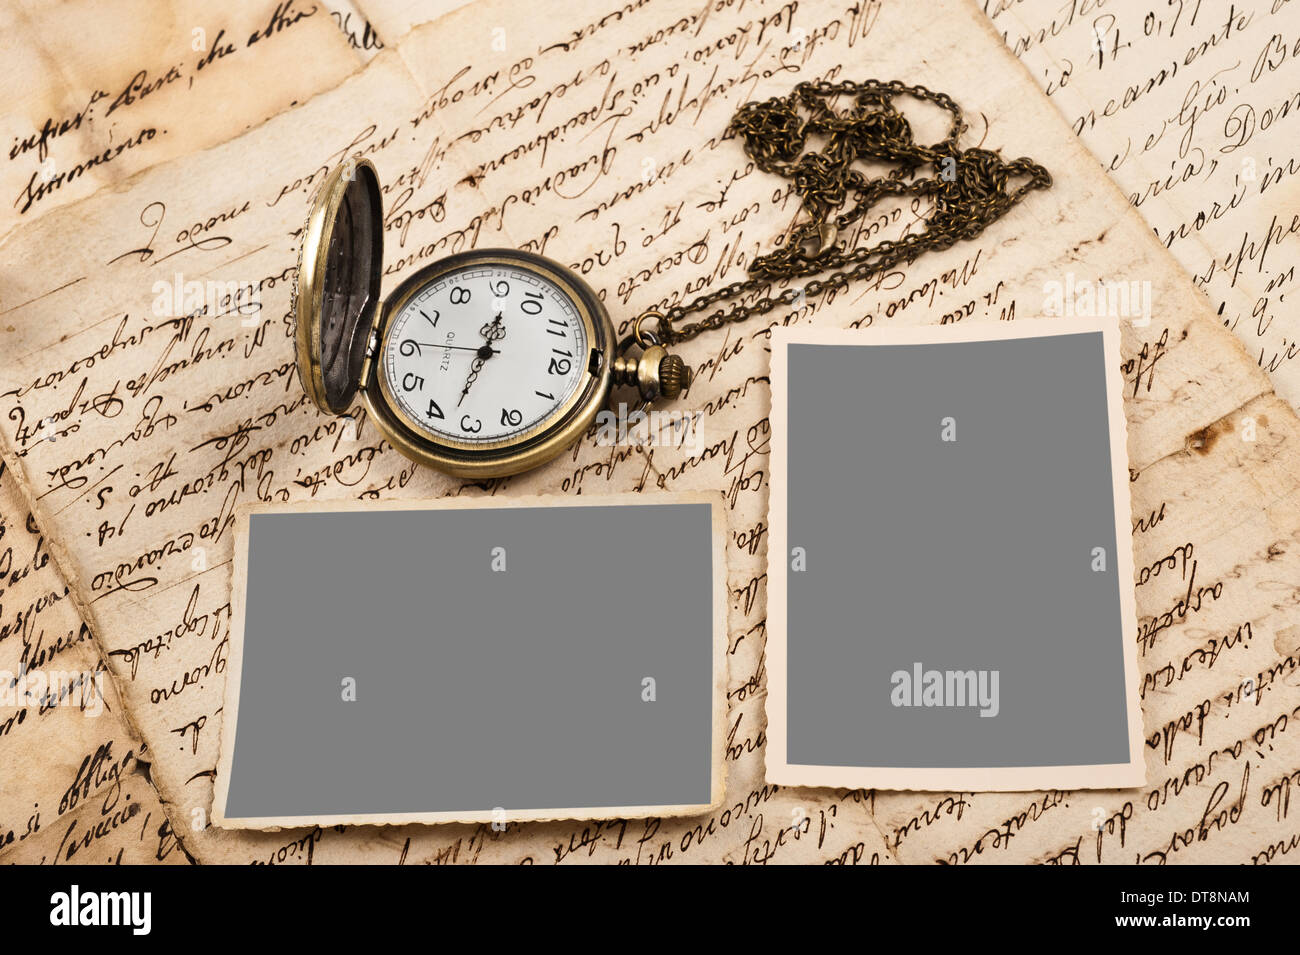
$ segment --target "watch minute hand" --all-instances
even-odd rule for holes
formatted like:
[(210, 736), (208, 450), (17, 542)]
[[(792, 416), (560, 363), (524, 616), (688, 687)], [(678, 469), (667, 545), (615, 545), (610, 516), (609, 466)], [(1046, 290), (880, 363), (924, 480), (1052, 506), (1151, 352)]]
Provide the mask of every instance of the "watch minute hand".
[(472, 385), (477, 378), (481, 370), (486, 359), (480, 355), (474, 359), (471, 365), (471, 370), (465, 384), (456, 407), (460, 407), (464, 399), (468, 394)]
[(420, 342), (415, 343), (421, 347), (427, 347), (433, 349), (445, 349), (462, 350), (475, 352), (481, 355), (486, 350), (493, 354), (499, 354), (499, 350), (493, 349), (486, 345), (480, 346), (469, 346)]

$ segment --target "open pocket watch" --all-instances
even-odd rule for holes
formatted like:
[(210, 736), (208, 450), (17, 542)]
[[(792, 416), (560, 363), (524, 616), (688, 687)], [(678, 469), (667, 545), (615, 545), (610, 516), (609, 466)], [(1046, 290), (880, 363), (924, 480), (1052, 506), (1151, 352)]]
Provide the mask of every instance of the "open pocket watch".
[(538, 466), (559, 455), (590, 427), (616, 385), (636, 387), (643, 409), (657, 397), (675, 398), (689, 382), (689, 372), (680, 357), (667, 353), (652, 332), (640, 330), (619, 341), (605, 307), (589, 286), (569, 269), (540, 255), (508, 249), (485, 249), (453, 254), (413, 273), (381, 303), (383, 216), (379, 180), (371, 162), (361, 159), (333, 168), (316, 193), (304, 232), (294, 306), (297, 372), (305, 392), (324, 413), (344, 415), (357, 394), (381, 435), (408, 458), (460, 477), (489, 477), (513, 474)]

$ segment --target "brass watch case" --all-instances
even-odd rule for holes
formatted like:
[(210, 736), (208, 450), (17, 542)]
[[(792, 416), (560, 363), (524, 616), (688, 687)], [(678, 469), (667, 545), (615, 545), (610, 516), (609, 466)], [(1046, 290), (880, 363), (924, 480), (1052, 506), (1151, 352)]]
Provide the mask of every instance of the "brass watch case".
[[(569, 269), (542, 256), (514, 249), (485, 249), (453, 254), (411, 274), (384, 301), (378, 296), (382, 269), (382, 202), (375, 167), (364, 159), (332, 169), (315, 196), (304, 233), (294, 307), (297, 368), (303, 389), (320, 410), (333, 415), (345, 414), (357, 394), (379, 433), (406, 457), (457, 477), (478, 478), (506, 476), (534, 468), (558, 456), (589, 428), (608, 398), (617, 343), (608, 313), (592, 289)], [(530, 274), (558, 286), (574, 305), (586, 330), (589, 349), (582, 379), (566, 401), (538, 425), (522, 433), (492, 442), (463, 442), (433, 437), (420, 429), (395, 400), (381, 364), (392, 320), (422, 288), (451, 272), (476, 266), (508, 268)], [(352, 273), (356, 262), (365, 266), (364, 272)]]

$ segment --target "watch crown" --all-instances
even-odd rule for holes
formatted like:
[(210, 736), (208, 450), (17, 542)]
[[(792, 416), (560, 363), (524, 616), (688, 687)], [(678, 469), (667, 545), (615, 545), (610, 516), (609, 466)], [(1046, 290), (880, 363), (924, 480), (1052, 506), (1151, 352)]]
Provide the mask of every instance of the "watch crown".
[(660, 363), (658, 371), (660, 393), (665, 397), (671, 399), (677, 397), (691, 382), (691, 371), (680, 356), (673, 354), (667, 354)]
[(660, 397), (675, 398), (690, 384), (692, 377), (690, 370), (679, 356), (668, 353), (661, 345), (655, 344), (646, 348), (636, 357), (618, 356), (612, 363), (612, 384), (616, 386), (637, 386), (642, 400), (648, 403)]

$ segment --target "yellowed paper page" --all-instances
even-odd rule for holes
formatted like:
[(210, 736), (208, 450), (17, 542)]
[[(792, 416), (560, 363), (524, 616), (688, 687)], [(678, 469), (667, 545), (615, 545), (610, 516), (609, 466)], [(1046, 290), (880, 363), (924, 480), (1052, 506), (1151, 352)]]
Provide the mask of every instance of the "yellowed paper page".
[(1280, 397), (1300, 407), (1300, 339), (1291, 316), (1298, 286), (1295, 267), (1300, 247), (1300, 107), (1295, 82), (1300, 54), (1300, 5), (1270, 0), (1177, 0), (1167, 4), (1063, 4), (1056, 0), (981, 0), (984, 12), (1074, 130), (1206, 296), (1218, 319), (1238, 335), (1251, 359), (1268, 373)]
[(110, 3), (88, 0), (52, 4), (31, 0), (8, 0), (0, 6), (0, 83), (6, 92), (0, 132), (6, 151), (0, 183), (6, 200), (0, 223), (0, 234), (156, 164), (221, 142), (334, 85), (355, 70), (359, 61), (324, 8), (301, 1), (241, 0), (219, 4), (190, 0), (116, 0)]
[(0, 862), (10, 864), (184, 864), (188, 862), (148, 776), (151, 756), (131, 728), (115, 686), (92, 635), (73, 606), (65, 584), (11, 474), (0, 465)]
[(363, 63), (368, 62), (384, 47), (384, 43), (372, 24), (354, 0), (327, 0), (322, 5), (327, 9), (359, 58)]
[[(434, 21), (446, 14), (468, 4), (472, 0), (354, 0), (357, 7), (373, 26), (377, 35), (387, 44), (395, 45), (415, 26)], [(508, 18), (497, 24), (489, 24), (485, 21), (478, 26), (487, 31), (497, 30), (498, 43), (502, 42), (500, 37), (506, 26), (512, 20)]]
[[(737, 12), (677, 2), (633, 10), (579, 6), (560, 25), (543, 10), (483, 2), (415, 31), (343, 85), (219, 148), (150, 170), (127, 187), (52, 213), (3, 242), (5, 300), (26, 303), (0, 321), (4, 444), (155, 757), (152, 772), (191, 853), (201, 861), (890, 862), (947, 857), (1042, 797), (950, 797), (774, 787), (763, 780), (769, 414), (767, 328), (772, 323), (840, 327), (1012, 320), (1042, 312), (1045, 284), (1073, 272), (1145, 279), (1156, 305), (1150, 326), (1122, 325), (1133, 505), (1152, 532), (1135, 536), (1137, 574), (1167, 554), (1170, 535), (1195, 535), (1198, 580), (1233, 591), (1233, 615), (1256, 622), (1249, 653), (1233, 653), (1142, 699), (1147, 740), (1209, 695), (1289, 658), (1274, 646), (1289, 624), (1274, 582), (1289, 579), (1271, 546), (1292, 536), (1294, 416), (1275, 410), (1267, 381), (1238, 348), (974, 8), (958, 2), (892, 3), (856, 12), (818, 5), (749, 4)], [(726, 794), (721, 810), (693, 819), (513, 824), (501, 834), (482, 825), (231, 833), (208, 826), (229, 661), (234, 508), (241, 503), (539, 493), (562, 495), (721, 488), (728, 506), (729, 635)], [(351, 423), (321, 417), (303, 398), (294, 375), (289, 291), (308, 194), (329, 166), (353, 154), (372, 158), (386, 187), (385, 289), (447, 253), (476, 246), (526, 246), (575, 267), (602, 295), (623, 332), (639, 310), (733, 281), (798, 215), (783, 182), (754, 171), (724, 130), (736, 106), (810, 78), (861, 78), (843, 65), (871, 60), (871, 73), (952, 92), (973, 124), (967, 140), (1040, 160), (1057, 179), (981, 236), (871, 282), (706, 335), (679, 348), (697, 373), (681, 408), (700, 415), (690, 446), (604, 446), (593, 434), (545, 469), (512, 479), (467, 483), (416, 467), (380, 440), (357, 406)], [(1199, 611), (1169, 614), (1176, 574), (1150, 574), (1138, 592), (1139, 631), (1163, 636), (1140, 660), (1144, 679), (1209, 636), (1229, 604), (1199, 597)], [(1064, 846), (1097, 808), (1143, 801), (1143, 794), (1100, 792), (1060, 824), (1038, 807), (1038, 856)], [(1231, 860), (1289, 832), (1273, 802), (1244, 814)], [(1212, 795), (1217, 778), (1171, 790), (1152, 834)], [(1296, 747), (1277, 734), (1256, 779), (1294, 770)], [(495, 52), (481, 24), (500, 20), (531, 43)], [(852, 242), (902, 234), (915, 216), (888, 213)], [(1245, 409), (1269, 409), (1250, 444), (1228, 427)], [(1279, 483), (1254, 484), (1248, 462), (1269, 448)], [(1221, 723), (1243, 738), (1259, 724), (1239, 705)], [(1296, 706), (1296, 687), (1276, 680), (1268, 703)], [(1149, 743), (1147, 776), (1170, 775)], [(1180, 734), (1179, 766), (1195, 736)], [(1267, 515), (1242, 531), (1240, 515)], [(1228, 576), (1245, 561), (1255, 576)]]

